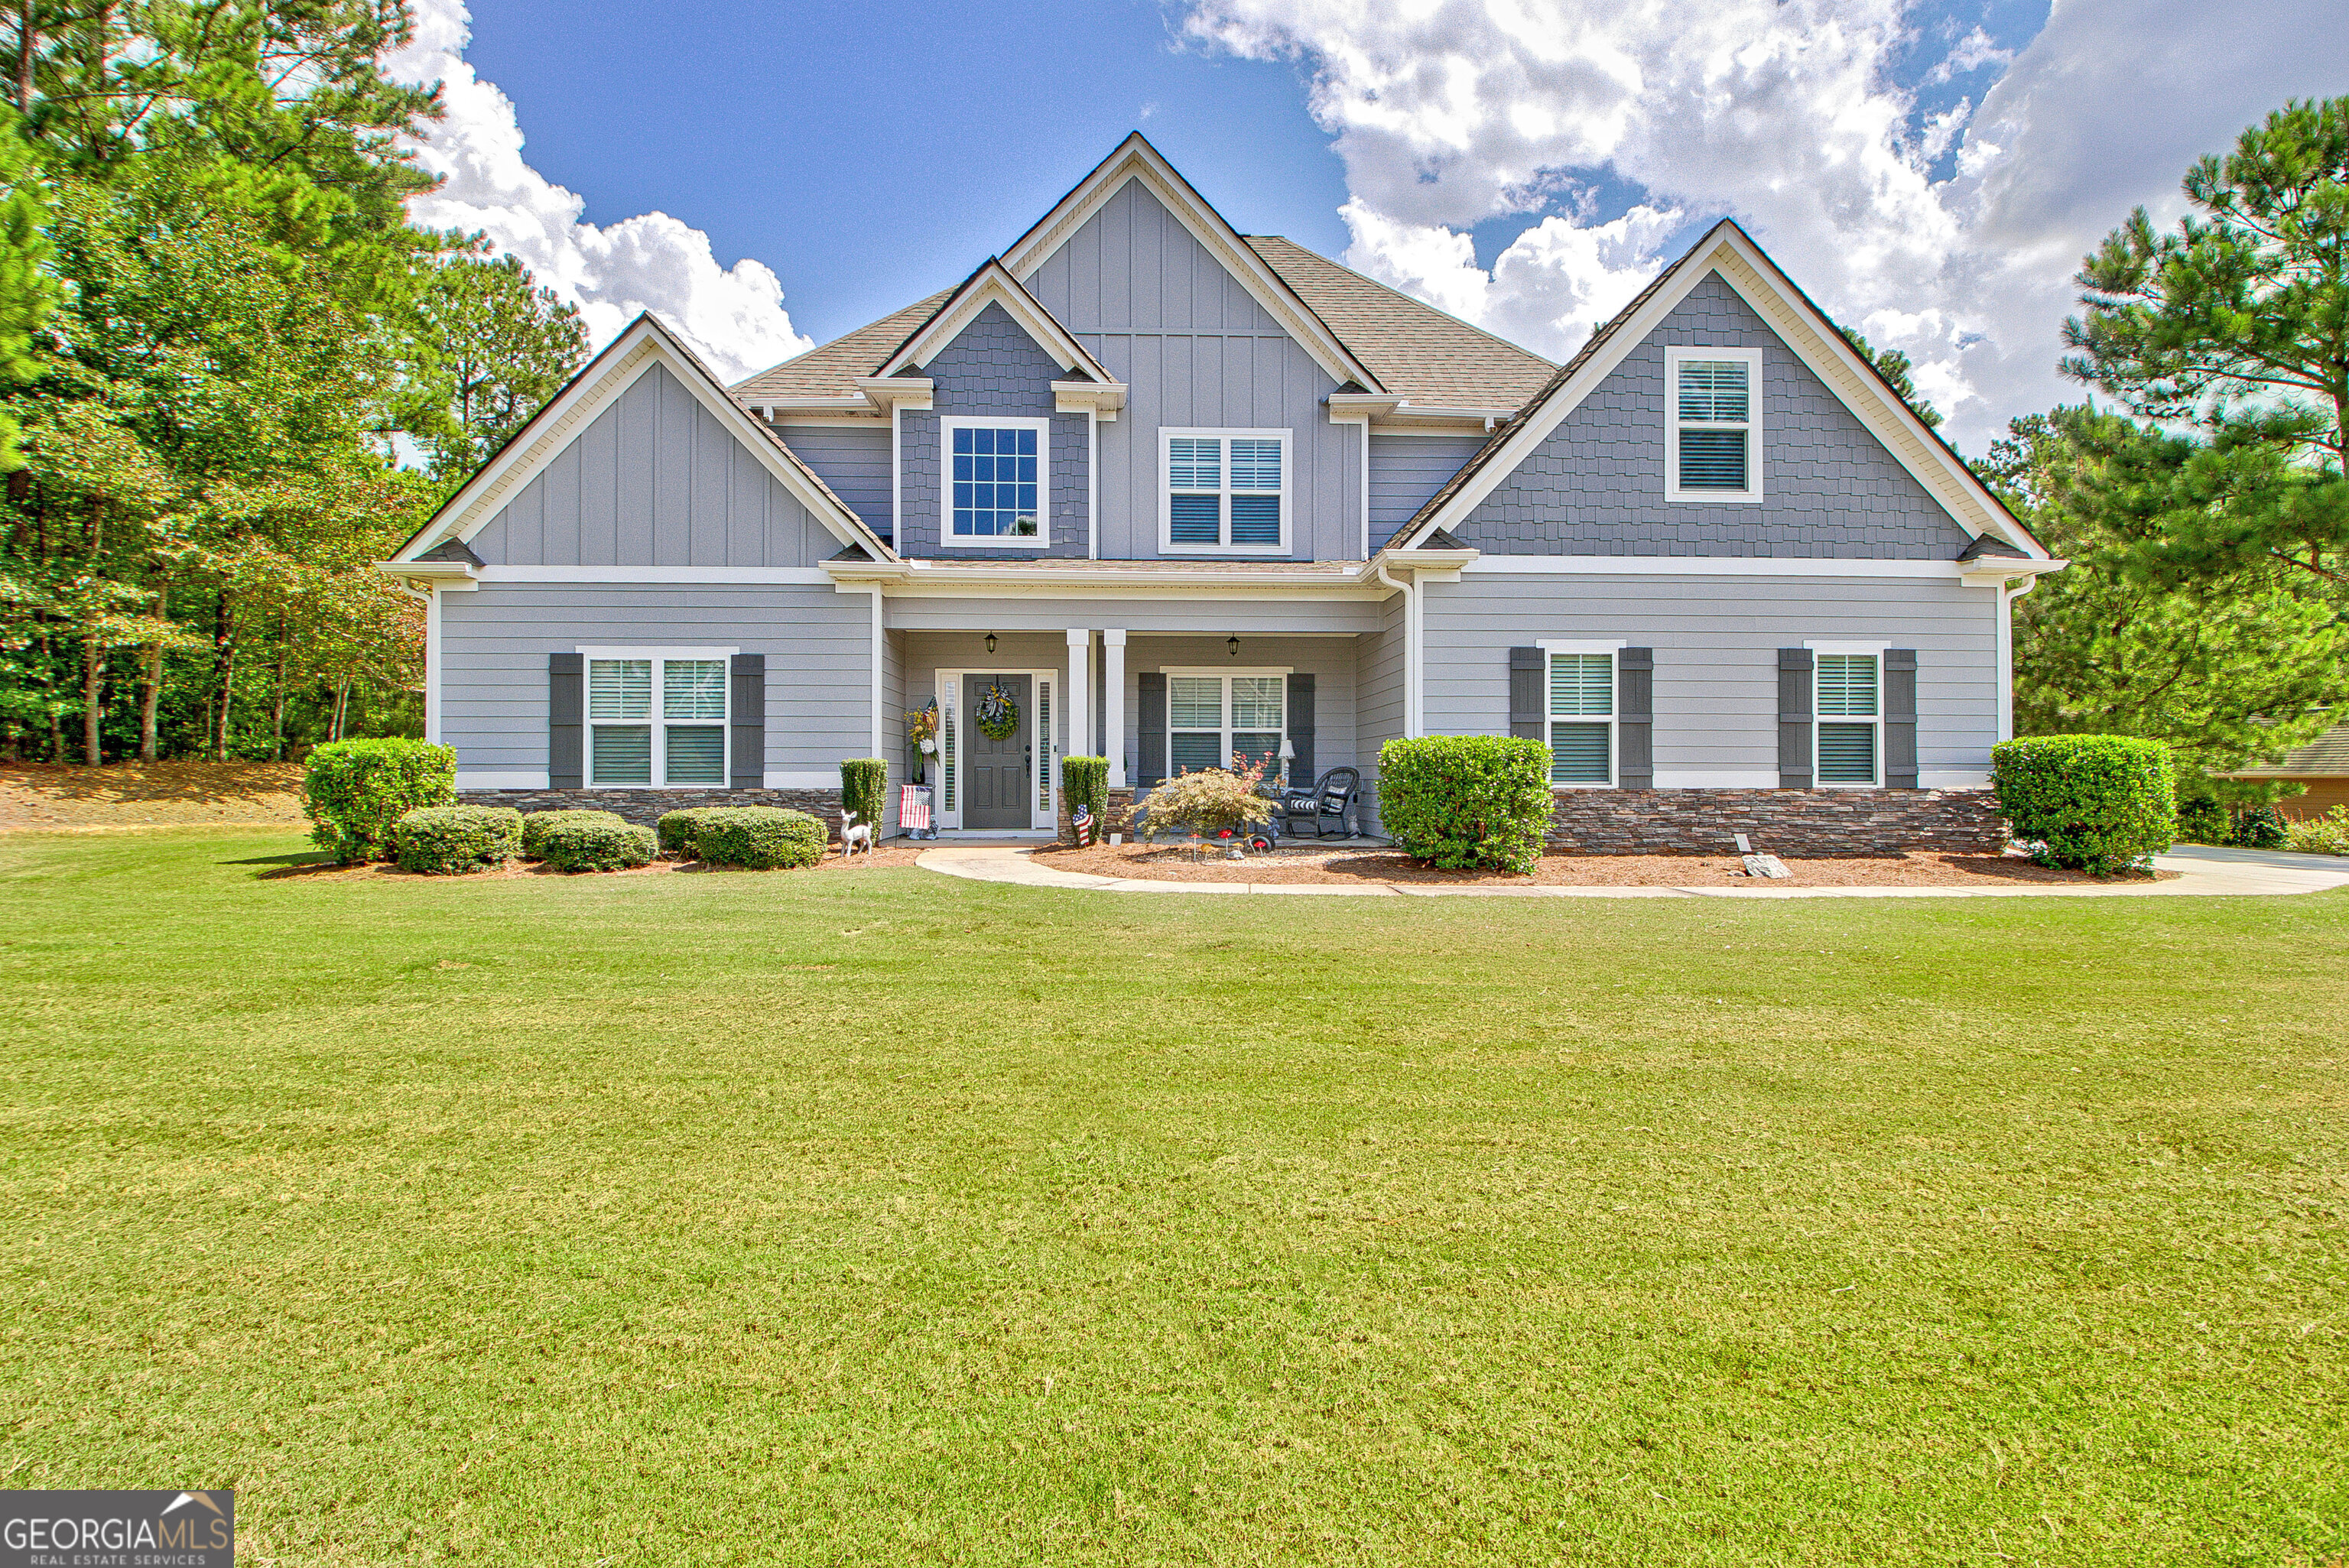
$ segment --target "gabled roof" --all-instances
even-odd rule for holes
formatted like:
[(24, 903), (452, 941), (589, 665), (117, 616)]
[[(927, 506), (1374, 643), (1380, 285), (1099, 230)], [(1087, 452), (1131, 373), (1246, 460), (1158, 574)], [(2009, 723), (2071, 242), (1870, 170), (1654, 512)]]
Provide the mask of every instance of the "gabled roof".
[(1281, 237), (1247, 235), (1247, 242), (1377, 376), (1386, 390), (1418, 407), (1510, 410), (1520, 407), (1545, 385), (1557, 369), (1554, 363)]
[(926, 366), (990, 304), (999, 305), (1066, 373), (1075, 372), (1095, 382), (1114, 383), (1116, 378), (1061, 325), (996, 258), (989, 258), (955, 290), (931, 316), (913, 329), (871, 375), (883, 377)]
[(858, 378), (874, 374), (878, 366), (916, 330), (931, 319), (957, 291), (948, 288), (748, 378), (732, 388), (734, 395), (749, 403), (789, 402), (796, 398), (833, 398), (856, 397)]
[(2051, 556), (1937, 433), (1921, 420), (1868, 360), (1851, 346), (1837, 327), (1733, 221), (1723, 220), (1597, 332), (1540, 392), (1517, 411), (1389, 541), (1389, 549), (1409, 548), (1413, 541), (1464, 520), (1706, 275), (1720, 275), (1971, 535), (1995, 537), (2032, 562), (2048, 562)]
[(645, 312), (594, 357), (517, 432), (498, 449), (392, 557), (387, 567), (422, 559), (452, 560), (451, 541), (471, 559), (469, 542), (592, 420), (653, 365), (665, 366), (842, 543), (862, 545), (882, 559), (894, 559), (894, 552), (783, 440), (779, 433), (731, 396), (703, 362), (656, 316)]

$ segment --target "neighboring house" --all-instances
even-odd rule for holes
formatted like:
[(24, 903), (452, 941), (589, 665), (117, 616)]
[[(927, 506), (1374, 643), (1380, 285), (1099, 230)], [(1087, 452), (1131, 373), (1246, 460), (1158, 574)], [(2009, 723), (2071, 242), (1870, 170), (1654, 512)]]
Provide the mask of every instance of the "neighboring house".
[(2277, 810), (2294, 820), (2323, 817), (2335, 806), (2349, 806), (2349, 721), (2333, 726), (2312, 742), (2289, 751), (2278, 762), (2219, 775), (2225, 778), (2262, 782), (2286, 782), (2304, 785), (2304, 793), (2278, 800)]
[[(641, 817), (681, 800), (780, 801), (833, 810), (841, 758), (881, 754), (905, 777), (906, 711), (936, 701), (944, 717), (936, 811), (948, 830), (1050, 830), (1058, 820), (1058, 757), (1105, 753), (1119, 791), (1241, 752), (1286, 752), (1291, 779), (1349, 764), (1373, 788), (1381, 744), (1406, 735), (1519, 734), (1550, 744), (1562, 840), (1592, 847), (1724, 849), (1736, 828), (1784, 850), (1996, 841), (1988, 753), (2009, 731), (2010, 601), (2054, 562), (1738, 227), (1722, 222), (1559, 367), (1278, 238), (1241, 237), (1137, 134), (1005, 250), (952, 288), (727, 389), (654, 318), (632, 325), (384, 566), (429, 594), (428, 731), (458, 750), (460, 789), (485, 799), (600, 800)], [(1017, 726), (991, 740), (973, 715), (990, 686), (1010, 696)]]

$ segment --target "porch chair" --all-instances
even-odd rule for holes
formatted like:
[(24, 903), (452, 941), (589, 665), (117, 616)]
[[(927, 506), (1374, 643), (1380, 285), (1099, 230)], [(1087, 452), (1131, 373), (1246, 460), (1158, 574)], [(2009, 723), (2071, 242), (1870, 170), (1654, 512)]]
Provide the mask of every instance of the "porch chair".
[(1283, 831), (1289, 831), (1292, 820), (1302, 818), (1311, 821), (1317, 838), (1330, 836), (1329, 824), (1335, 822), (1340, 838), (1355, 836), (1349, 819), (1355, 807), (1360, 787), (1360, 772), (1352, 767), (1339, 767), (1324, 771), (1309, 788), (1286, 789), (1281, 797), (1280, 814)]

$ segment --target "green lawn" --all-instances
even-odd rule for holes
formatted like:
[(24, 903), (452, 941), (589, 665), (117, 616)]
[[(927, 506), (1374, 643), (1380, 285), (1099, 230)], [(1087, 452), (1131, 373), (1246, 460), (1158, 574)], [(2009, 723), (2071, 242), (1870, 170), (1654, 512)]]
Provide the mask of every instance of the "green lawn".
[(1114, 896), (972, 884), (915, 871), (406, 882), (263, 879), (294, 838), (218, 831), (0, 839), (0, 1486), (233, 1485), (251, 1560), (290, 1563), (2332, 1563), (2349, 1538), (2349, 900), (1430, 901)]

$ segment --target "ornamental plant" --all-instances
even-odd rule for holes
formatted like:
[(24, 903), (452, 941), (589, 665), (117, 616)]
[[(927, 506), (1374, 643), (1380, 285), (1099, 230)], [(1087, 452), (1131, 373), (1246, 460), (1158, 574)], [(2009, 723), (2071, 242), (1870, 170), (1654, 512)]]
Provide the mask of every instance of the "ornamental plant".
[(1526, 875), (1535, 871), (1552, 817), (1549, 751), (1540, 741), (1523, 738), (1460, 735), (1390, 740), (1381, 748), (1378, 787), (1381, 822), (1401, 848), (1427, 864), (1443, 869), (1492, 868)]
[(405, 738), (371, 738), (331, 742), (314, 748), (308, 756), (304, 788), (304, 810), (312, 821), (312, 840), (339, 862), (348, 864), (391, 857), (396, 826), (409, 810), (454, 805), (456, 758), (451, 748)]
[(584, 812), (543, 813), (566, 819), (544, 827), (540, 835), (541, 858), (547, 866), (564, 872), (605, 872), (641, 866), (652, 861), (657, 849), (654, 830), (626, 821), (612, 813)]
[(707, 865), (747, 869), (773, 869), (811, 866), (819, 861), (830, 839), (826, 828), (813, 817), (804, 812), (771, 807), (709, 808), (700, 812), (693, 827), (695, 849), (699, 859)]
[(488, 869), (515, 859), (522, 851), (522, 813), (510, 808), (450, 806), (419, 808), (404, 814), (395, 825), (396, 861), (402, 870), (430, 875), (461, 875)]
[(549, 830), (570, 823), (591, 822), (610, 826), (625, 825), (625, 819), (610, 811), (573, 810), (533, 812), (523, 817), (521, 829), (521, 851), (523, 859), (544, 860), (544, 837)]
[(1067, 756), (1062, 758), (1061, 776), (1063, 799), (1072, 819), (1081, 807), (1090, 813), (1096, 824), (1106, 824), (1108, 761), (1104, 756)]
[(2349, 806), (2335, 805), (2323, 817), (2308, 819), (2289, 823), (2286, 848), (2298, 852), (2349, 856)]
[(843, 810), (854, 814), (860, 823), (874, 826), (876, 841), (885, 801), (888, 769), (885, 759), (874, 758), (843, 759), (841, 763)]
[(2016, 840), (2041, 845), (2033, 856), (2044, 863), (2104, 876), (2146, 866), (2150, 856), (2171, 848), (2178, 828), (2171, 748), (2159, 740), (2115, 735), (2056, 735), (2002, 742), (1992, 748), (1992, 786)]
[(702, 807), (678, 810), (662, 814), (657, 822), (657, 844), (660, 852), (687, 860), (698, 858), (698, 831), (701, 823), (711, 812), (740, 809)]
[(1182, 774), (1153, 788), (1146, 801), (1137, 802), (1129, 814), (1128, 827), (1138, 834), (1146, 826), (1153, 833), (1172, 829), (1212, 839), (1243, 834), (1250, 826), (1270, 821), (1275, 813), (1275, 802), (1259, 792), (1266, 769), (1263, 760), (1251, 765), (1236, 756), (1231, 769), (1204, 769)]

